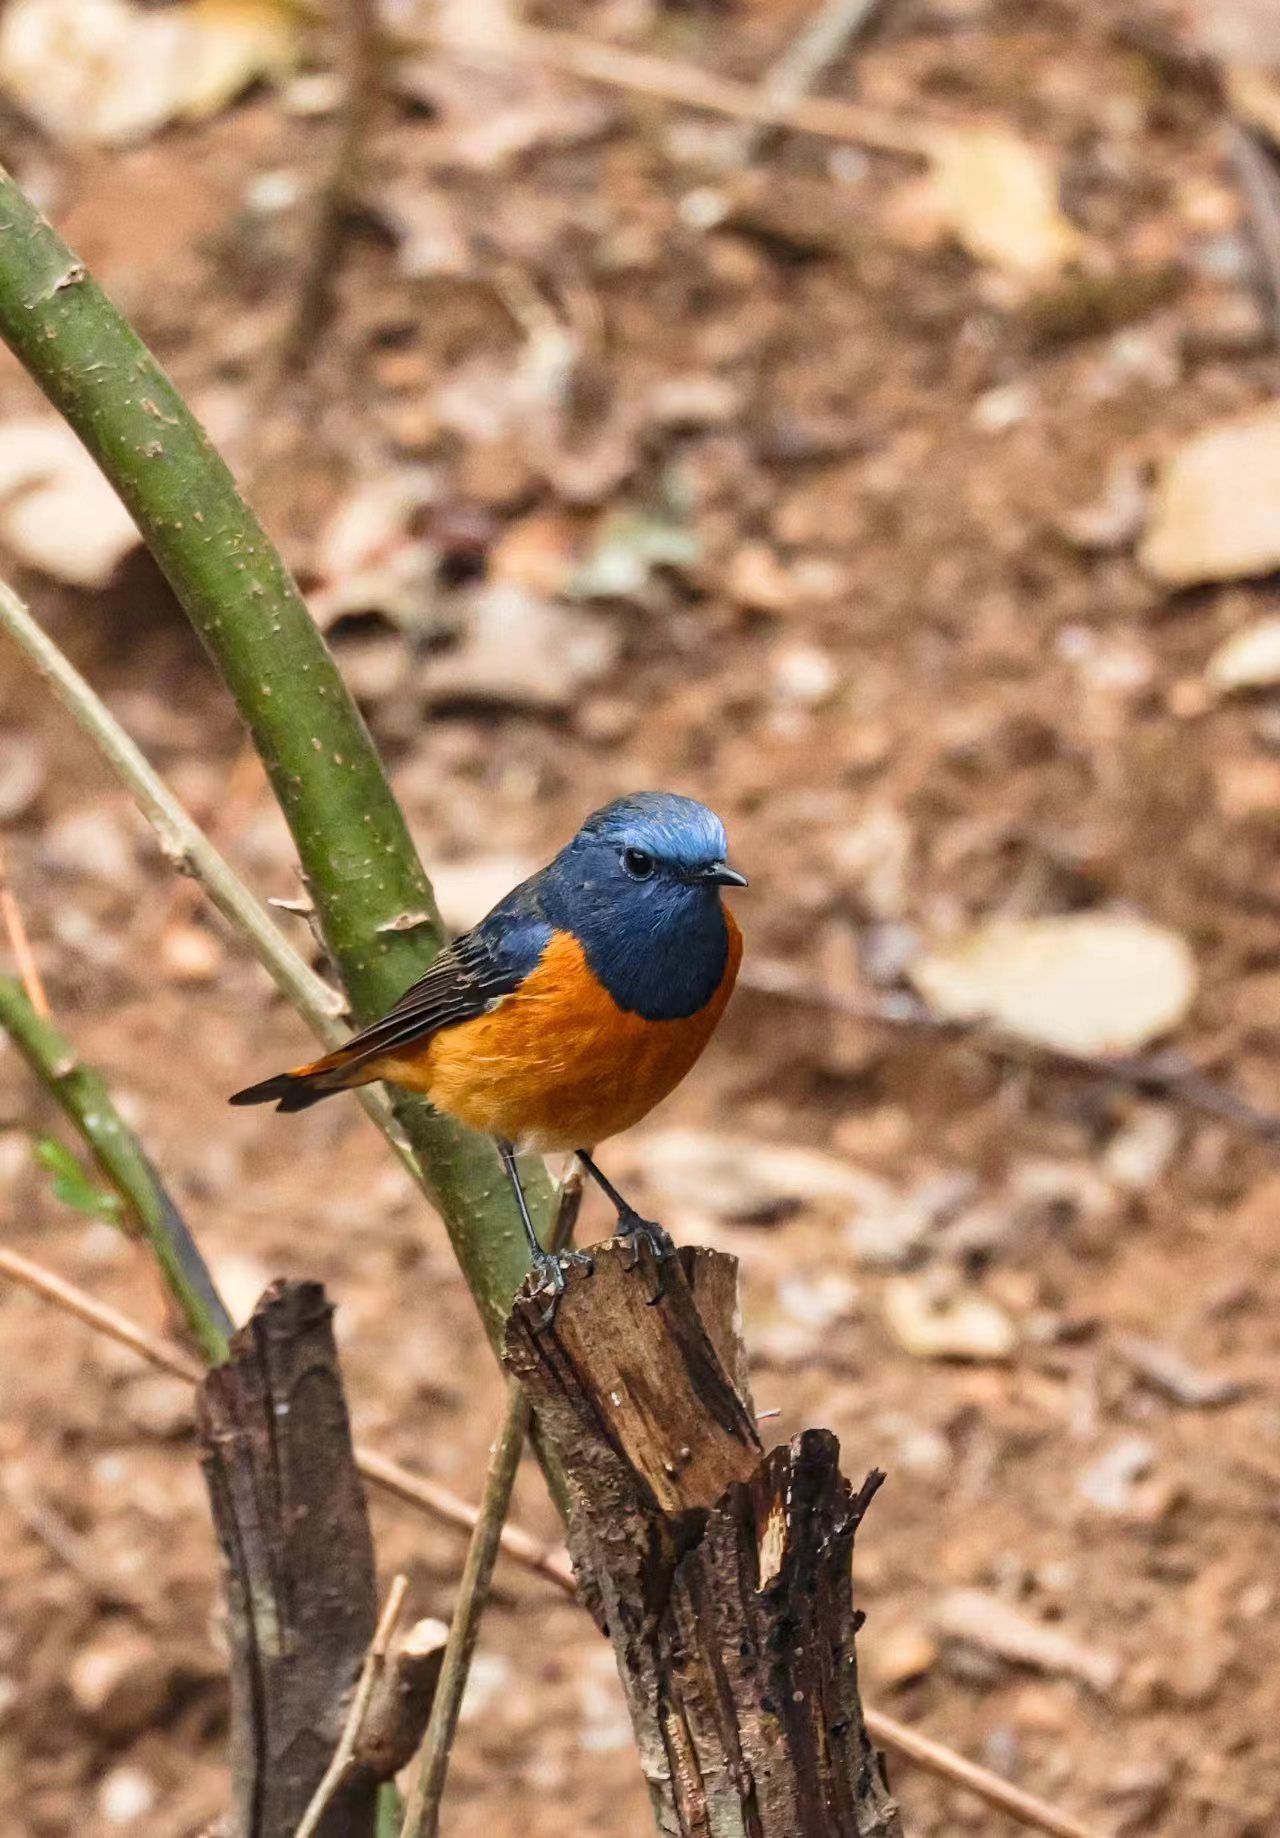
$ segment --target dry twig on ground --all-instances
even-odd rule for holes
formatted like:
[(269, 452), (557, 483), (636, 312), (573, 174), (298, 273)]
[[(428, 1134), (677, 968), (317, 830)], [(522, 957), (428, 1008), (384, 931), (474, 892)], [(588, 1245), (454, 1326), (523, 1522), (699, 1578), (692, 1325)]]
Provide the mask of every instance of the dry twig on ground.
[(421, 48), (424, 42), (462, 60), (483, 64), (528, 64), (597, 84), (767, 127), (786, 128), (907, 158), (928, 160), (936, 144), (937, 124), (906, 119), (866, 105), (799, 95), (772, 95), (758, 87), (705, 72), (692, 65), (607, 44), (566, 31), (523, 26), (483, 41), (450, 36), (401, 35), (401, 43)]
[[(759, 92), (773, 104), (785, 104), (802, 98), (865, 28), (884, 0), (825, 0), (763, 77)], [(766, 140), (772, 123), (754, 120), (733, 136), (726, 154), (743, 165), (751, 163)]]

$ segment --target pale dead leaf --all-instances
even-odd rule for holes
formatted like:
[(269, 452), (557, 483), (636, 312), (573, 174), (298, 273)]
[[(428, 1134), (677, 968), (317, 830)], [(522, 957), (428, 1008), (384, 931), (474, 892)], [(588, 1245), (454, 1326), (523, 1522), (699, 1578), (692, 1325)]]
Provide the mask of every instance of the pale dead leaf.
[(189, 120), (205, 119), (228, 106), (249, 86), (260, 79), (280, 80), (296, 66), (299, 54), (299, 15), (290, 0), (192, 0), (186, 18), (189, 63), (185, 68), (177, 113)]
[(882, 1300), (885, 1323), (900, 1346), (915, 1358), (961, 1360), (982, 1363), (1008, 1361), (1017, 1346), (1017, 1332), (1008, 1315), (995, 1303), (975, 1289), (939, 1290), (931, 1275), (893, 1277), (886, 1285)]
[(353, 613), (377, 612), (396, 623), (412, 625), (428, 615), (436, 557), (415, 526), (424, 509), (439, 499), (438, 477), (427, 467), (408, 465), (389, 469), (355, 485), (335, 510), (318, 538), (314, 562), (318, 582), (307, 598), (313, 618), (323, 631)]
[(927, 186), (947, 226), (969, 254), (979, 261), (1026, 280), (1054, 276), (1082, 255), (1083, 239), (1061, 210), (1057, 175), (1046, 155), (1015, 133), (997, 125), (943, 130), (932, 138)]
[(10, 0), (0, 17), (0, 86), (55, 140), (115, 146), (141, 140), (176, 118), (202, 118), (224, 107), (259, 77), (281, 75), (291, 68), (298, 54), (299, 17), (289, 0), (189, 0), (188, 5), (157, 10), (129, 4), (129, 0)]
[(773, 1144), (742, 1136), (684, 1128), (668, 1128), (646, 1137), (645, 1162), (662, 1203), (674, 1209), (692, 1209), (724, 1220), (755, 1220), (775, 1216), (786, 1207), (805, 1206), (839, 1217), (850, 1209), (877, 1202), (884, 1183), (832, 1155), (796, 1144)]
[(1152, 922), (1122, 913), (1099, 912), (1028, 919), (993, 919), (922, 955), (910, 968), (911, 980), (936, 1013), (952, 1019), (987, 1019), (1018, 1037), (1069, 1052), (1091, 1055), (1131, 1051), (1175, 1027), (1186, 1015), (1196, 989), (1196, 970), (1190, 950), (1181, 936)]
[(934, 1605), (933, 1627), (943, 1639), (977, 1647), (1010, 1663), (1044, 1672), (1076, 1678), (1103, 1694), (1116, 1683), (1122, 1669), (1116, 1656), (1072, 1637), (1063, 1627), (1038, 1621), (996, 1595), (975, 1589), (959, 1588), (946, 1591)]
[(1138, 552), (1141, 565), (1161, 582), (1175, 587), (1262, 575), (1280, 567), (1280, 401), (1274, 401), (1250, 413), (1206, 427), (1179, 446), (1163, 462), (1152, 498), (1146, 535)]
[(10, 0), (0, 19), (0, 86), (55, 140), (110, 145), (144, 138), (170, 117), (182, 26), (175, 13), (143, 14), (123, 0)]
[(1215, 689), (1224, 694), (1273, 686), (1280, 682), (1280, 616), (1273, 615), (1253, 622), (1229, 637), (1211, 656), (1206, 669), (1208, 680)]
[(470, 701), (551, 712), (571, 708), (579, 692), (605, 675), (616, 657), (619, 641), (615, 627), (603, 619), (534, 595), (508, 582), (489, 582), (471, 595), (458, 645), (426, 662), (422, 682), (429, 702)]
[(85, 588), (100, 587), (110, 579), (118, 563), (142, 541), (130, 516), (70, 429), (61, 420), (34, 418), (13, 420), (0, 424), (0, 537), (21, 561), (51, 577)]

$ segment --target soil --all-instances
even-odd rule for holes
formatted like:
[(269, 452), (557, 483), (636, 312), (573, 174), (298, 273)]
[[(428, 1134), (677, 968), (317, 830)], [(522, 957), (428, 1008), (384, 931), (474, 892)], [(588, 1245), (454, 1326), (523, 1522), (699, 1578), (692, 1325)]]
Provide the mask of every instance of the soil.
[[(521, 78), (522, 116), (498, 83), (425, 62), (385, 110), (335, 286), (335, 314), (303, 379), (265, 389), (332, 124), (269, 92), (128, 150), (66, 152), (8, 117), (6, 155), (209, 417), (306, 585), (331, 584), (333, 515), (413, 467), (421, 500), (391, 545), (422, 567), (410, 615), (378, 581), (331, 629), (423, 850), (462, 921), (616, 792), (651, 784), (695, 792), (722, 813), (751, 890), (735, 899), (752, 955), (832, 980), (893, 983), (915, 942), (963, 919), (1123, 905), (1173, 927), (1193, 946), (1202, 983), (1177, 1051), (1262, 1106), (1275, 1105), (1280, 1005), (1280, 771), (1274, 703), (1210, 696), (1203, 668), (1222, 637), (1275, 606), (1275, 581), (1169, 594), (1141, 572), (1124, 519), (1086, 518), (1183, 434), (1275, 393), (1277, 354), (1211, 80), (1180, 48), (1168, 7), (902, 0), (829, 76), (827, 90), (912, 112), (996, 117), (1055, 152), (1071, 217), (1106, 258), (1090, 283), (1012, 287), (912, 217), (902, 161), (775, 136), (749, 173), (713, 165), (707, 125), (654, 103)], [(699, 1072), (652, 1122), (606, 1150), (609, 1172), (675, 1232), (740, 1256), (756, 1395), (779, 1439), (815, 1422), (839, 1433), (848, 1469), (889, 1471), (857, 1545), (867, 1699), (1114, 1833), (1263, 1838), (1279, 1821), (1280, 1179), (1273, 1146), (1180, 1105), (966, 1043), (873, 1028), (744, 988)], [(4, 661), (0, 716), (38, 782), (5, 829), (5, 855), (59, 1019), (110, 1076), (241, 1315), (273, 1275), (316, 1276), (331, 1290), (359, 1437), (476, 1497), (500, 1384), (437, 1223), (350, 1102), (287, 1119), (226, 1108), (227, 1092), (303, 1055), (304, 1035), (237, 942), (173, 876), (94, 753), (23, 669)], [(0, 1833), (42, 1838), (127, 1828), (142, 1838), (194, 1838), (224, 1806), (226, 1711), (213, 1549), (183, 1388), (24, 1292), (0, 1290)], [(584, 1615), (537, 1580), (502, 1564), (450, 1783), (450, 1838), (639, 1838), (652, 1828), (609, 1655)], [(148, 562), (134, 557), (100, 593), (16, 573), (38, 612), (262, 895), (298, 894), (290, 847), (212, 670)], [(30, 1140), (59, 1126), (11, 1051), (0, 1057), (0, 1163), (6, 1239), (157, 1329), (166, 1307), (140, 1250), (54, 1198)], [(587, 10), (571, 22), (750, 80), (794, 35), (803, 9), (757, 3)], [(467, 642), (488, 592), (526, 592), (534, 622), (605, 537), (614, 562), (681, 539), (619, 589), (582, 600), (496, 676)], [(884, 1310), (903, 1284), (979, 1295), (1015, 1330), (1009, 1358), (927, 1359), (905, 1350)], [(408, 1572), (413, 1614), (448, 1616), (462, 1556), (458, 1535), (373, 1497), (381, 1577)], [(1019, 1663), (956, 1628), (957, 1590), (981, 1590), (1082, 1649)], [(1013, 1830), (974, 1799), (891, 1761), (911, 1834)], [(522, 420), (510, 405), (569, 345), (564, 389)], [(556, 1524), (534, 1468), (521, 1476), (515, 1517), (550, 1538)], [(511, 130), (487, 166), (460, 130), (469, 110)], [(5, 358), (0, 408), (30, 414), (34, 392)]]

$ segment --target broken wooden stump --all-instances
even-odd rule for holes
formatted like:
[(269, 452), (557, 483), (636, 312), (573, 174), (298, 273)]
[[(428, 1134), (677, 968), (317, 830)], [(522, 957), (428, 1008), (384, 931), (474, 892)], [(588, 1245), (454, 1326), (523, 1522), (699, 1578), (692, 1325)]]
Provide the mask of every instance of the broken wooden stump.
[[(232, 1805), (230, 1828), (233, 1838), (291, 1838), (325, 1770), (342, 1729), (348, 1701), (374, 1630), (376, 1611), (373, 1548), (331, 1326), (331, 1308), (319, 1283), (274, 1283), (231, 1344), (228, 1362), (206, 1374), (197, 1393), (203, 1466), (221, 1552), (230, 1644)], [(337, 1791), (324, 1814), (317, 1838), (372, 1838), (377, 1788), (367, 1770)]]
[(659, 1829), (668, 1838), (901, 1838), (901, 1823), (864, 1725), (856, 1677), (851, 1557), (856, 1526), (881, 1477), (873, 1473), (857, 1491), (839, 1474), (836, 1438), (816, 1429), (765, 1455), (752, 1414), (736, 1307), (736, 1262), (711, 1251), (686, 1250), (664, 1267), (666, 1294), (652, 1307), (656, 1271), (648, 1254), (631, 1270), (631, 1247), (616, 1240), (595, 1249), (595, 1275), (573, 1269), (552, 1321), (545, 1326), (546, 1296), (522, 1292), (507, 1326), (506, 1355), (566, 1473), (570, 1490), (570, 1545), (584, 1598), (612, 1640)]

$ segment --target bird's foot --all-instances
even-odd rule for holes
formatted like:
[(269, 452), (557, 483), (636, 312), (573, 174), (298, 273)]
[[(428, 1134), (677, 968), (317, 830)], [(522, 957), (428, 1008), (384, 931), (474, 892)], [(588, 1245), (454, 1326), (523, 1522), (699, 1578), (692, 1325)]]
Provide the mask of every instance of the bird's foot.
[(661, 1301), (666, 1289), (665, 1264), (676, 1255), (676, 1247), (673, 1240), (661, 1224), (644, 1218), (629, 1208), (618, 1217), (617, 1235), (627, 1241), (628, 1254), (625, 1266), (629, 1271), (635, 1269), (641, 1260), (641, 1245), (647, 1246), (654, 1264), (656, 1284), (654, 1292), (647, 1300), (650, 1307)]
[(551, 1326), (561, 1297), (567, 1285), (567, 1271), (574, 1266), (582, 1267), (588, 1276), (594, 1274), (594, 1260), (587, 1252), (575, 1251), (551, 1252), (541, 1248), (531, 1259), (531, 1271), (535, 1277), (534, 1293), (550, 1292), (550, 1299), (539, 1323), (540, 1329), (544, 1331)]

